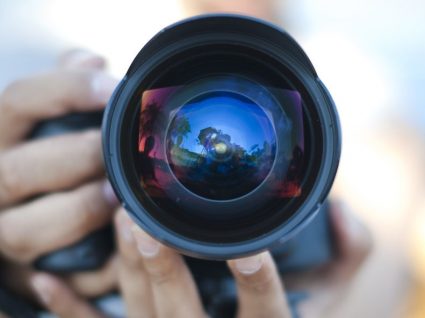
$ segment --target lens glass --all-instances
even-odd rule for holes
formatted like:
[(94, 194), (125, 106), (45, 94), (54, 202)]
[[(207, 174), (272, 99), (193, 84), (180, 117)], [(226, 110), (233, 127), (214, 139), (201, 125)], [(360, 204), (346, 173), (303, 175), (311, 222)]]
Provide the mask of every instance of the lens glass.
[(193, 239), (215, 242), (233, 242), (255, 238), (270, 231), (278, 224), (286, 223), (308, 194), (316, 177), (320, 155), (320, 128), (313, 109), (308, 101), (304, 100), (302, 90), (285, 67), (266, 54), (243, 47), (231, 45), (216, 45), (209, 48), (204, 46), (170, 56), (146, 76), (134, 98), (138, 120), (135, 125), (129, 120), (127, 129), (133, 129), (129, 139), (134, 140), (133, 160), (135, 173), (129, 170), (129, 177), (137, 175), (137, 185), (134, 190), (143, 207), (152, 217), (170, 230)]
[(174, 116), (169, 127), (166, 140), (168, 161), (172, 171), (176, 177), (188, 190), (201, 197), (216, 200), (225, 200), (237, 198), (250, 192), (259, 186), (264, 180), (270, 171), (273, 164), (276, 151), (276, 139), (272, 124), (264, 110), (242, 94), (214, 91), (196, 97), (180, 108)]

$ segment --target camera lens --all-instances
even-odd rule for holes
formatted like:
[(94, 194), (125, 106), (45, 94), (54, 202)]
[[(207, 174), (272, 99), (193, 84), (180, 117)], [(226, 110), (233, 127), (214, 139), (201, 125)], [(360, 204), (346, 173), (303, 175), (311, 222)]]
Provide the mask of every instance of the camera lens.
[(229, 15), (214, 15), (185, 20), (162, 31), (145, 46), (136, 58), (108, 105), (103, 126), (103, 136), (105, 161), (109, 177), (118, 195), (137, 223), (155, 237), (187, 254), (206, 258), (223, 259), (251, 253), (267, 247), (275, 241), (289, 236), (312, 216), (326, 197), (337, 169), (340, 149), (340, 136), (337, 115), (329, 95), (317, 76), (307, 57), (294, 40), (281, 30), (263, 22), (244, 17)]

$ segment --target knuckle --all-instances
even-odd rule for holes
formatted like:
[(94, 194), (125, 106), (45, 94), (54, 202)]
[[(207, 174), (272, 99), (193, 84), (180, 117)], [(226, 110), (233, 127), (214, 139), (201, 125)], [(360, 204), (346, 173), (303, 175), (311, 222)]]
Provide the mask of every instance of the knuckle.
[(94, 71), (80, 70), (70, 70), (65, 72), (64, 77), (68, 84), (66, 88), (62, 97), (62, 102), (66, 105), (70, 105), (74, 103), (76, 99), (82, 99), (87, 100), (91, 99), (92, 90), (95, 73)]
[(122, 267), (126, 269), (124, 270), (129, 270), (138, 271), (143, 270), (144, 266), (143, 261), (137, 254), (137, 252), (135, 253), (129, 253), (125, 255), (121, 254), (122, 258), (121, 257)]
[(178, 276), (177, 264), (176, 263), (174, 267), (169, 261), (165, 260), (160, 264), (150, 264), (153, 266), (147, 266), (147, 268), (149, 275), (151, 279), (151, 282), (157, 285), (161, 285), (168, 282), (176, 280)]
[(101, 138), (100, 131), (95, 129), (91, 129), (81, 133), (81, 137), (83, 142), (90, 148), (88, 149), (96, 149), (100, 144)]
[(13, 259), (20, 260), (25, 260), (29, 258), (29, 250), (28, 246), (25, 241), (21, 239), (22, 236), (18, 234), (16, 230), (17, 227), (12, 220), (11, 222), (8, 217), (2, 217), (0, 220), (0, 251), (5, 255)]
[(76, 200), (75, 205), (75, 210), (78, 215), (78, 219), (77, 219), (81, 229), (84, 230), (89, 226), (91, 225), (94, 220), (94, 215), (95, 215), (93, 207), (93, 202), (91, 202), (91, 198), (88, 194), (81, 191), (82, 192), (79, 192), (75, 193)]
[(17, 80), (8, 85), (3, 91), (0, 95), (0, 101), (1, 111), (4, 113), (14, 113), (16, 110), (16, 105), (18, 105), (21, 88), (24, 80)]
[(84, 154), (84, 158), (87, 162), (92, 163), (94, 167), (102, 167), (101, 144), (101, 136), (99, 130), (92, 129), (81, 133), (78, 137), (80, 145), (85, 149), (79, 153)]
[(94, 228), (99, 225), (99, 223), (109, 215), (108, 211), (105, 211), (106, 207), (103, 204), (103, 200), (99, 193), (98, 184), (92, 184), (85, 187), (74, 192), (74, 200), (73, 209), (77, 223), (77, 231), (80, 231), (80, 234), (84, 234), (90, 229)]
[(269, 278), (257, 281), (256, 281), (249, 283), (250, 289), (253, 291), (257, 293), (262, 293), (269, 290), (272, 286), (273, 282), (273, 280), (271, 277), (267, 277)]
[(273, 286), (275, 283), (275, 276), (270, 273), (264, 273), (261, 275), (256, 274), (249, 276), (244, 277), (240, 280), (240, 284), (247, 290), (257, 294), (261, 294), (268, 291), (273, 288)]
[(19, 173), (16, 172), (15, 169), (11, 169), (8, 158), (5, 154), (0, 157), (0, 206), (5, 202), (10, 200), (18, 191), (20, 188), (20, 180)]

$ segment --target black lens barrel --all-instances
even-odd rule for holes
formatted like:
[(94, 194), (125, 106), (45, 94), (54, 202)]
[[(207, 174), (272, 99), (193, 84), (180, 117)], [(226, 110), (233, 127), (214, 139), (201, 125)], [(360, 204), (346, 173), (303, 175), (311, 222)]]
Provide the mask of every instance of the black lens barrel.
[[(301, 47), (284, 31), (269, 23), (244, 16), (220, 14), (195, 17), (172, 25), (161, 31), (144, 46), (131, 65), (125, 77), (117, 88), (106, 109), (102, 128), (104, 157), (107, 173), (119, 198), (136, 223), (155, 238), (187, 255), (208, 259), (227, 259), (251, 254), (270, 247), (274, 243), (287, 240), (308, 223), (320, 209), (332, 185), (338, 166), (341, 149), (341, 136), (337, 112), (330, 96)], [(250, 167), (260, 162), (264, 166), (264, 161), (256, 160), (260, 150), (271, 149), (264, 146), (258, 150), (251, 144), (242, 155), (230, 157), (226, 151), (240, 145), (234, 142), (236, 137), (219, 128), (210, 141), (184, 148), (182, 140), (188, 138), (187, 131), (179, 137), (172, 131), (157, 128), (163, 123), (165, 128), (173, 124), (176, 113), (187, 116), (193, 114), (183, 108), (173, 108), (170, 102), (164, 102), (160, 109), (164, 118), (155, 120), (156, 126), (145, 136), (146, 125), (140, 125), (147, 96), (172, 89), (177, 100), (205, 87), (221, 92), (217, 87), (224, 79), (237, 78), (228, 90), (250, 96), (264, 89), (281, 108), (283, 116), (273, 112), (277, 107), (265, 105), (265, 99), (255, 103), (265, 111), (277, 134), (276, 158), (262, 184)], [(222, 171), (227, 171), (246, 183), (253, 182), (246, 191), (226, 196), (218, 189), (229, 183)], [(209, 179), (217, 189), (214, 193), (192, 188)], [(241, 81), (252, 81), (252, 93), (243, 92)], [(162, 183), (160, 174), (167, 169), (170, 182)], [(252, 177), (244, 179), (240, 171), (252, 171)], [(162, 152), (169, 155), (152, 159), (154, 153)], [(292, 127), (288, 136), (283, 127)], [(189, 169), (190, 160), (198, 162)], [(196, 169), (204, 169), (205, 174), (197, 173)], [(143, 164), (138, 166), (140, 155)], [(287, 144), (291, 145), (290, 149), (284, 149)], [(164, 132), (154, 134), (156, 129)], [(186, 108), (192, 111), (192, 104)]]

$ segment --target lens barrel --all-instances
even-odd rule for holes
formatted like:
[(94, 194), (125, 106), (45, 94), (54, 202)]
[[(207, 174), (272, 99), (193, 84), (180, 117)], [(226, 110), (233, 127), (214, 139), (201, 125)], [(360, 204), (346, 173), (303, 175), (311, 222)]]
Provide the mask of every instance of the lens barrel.
[(321, 207), (330, 189), (337, 170), (341, 148), (341, 136), (337, 112), (330, 96), (303, 50), (286, 32), (267, 22), (244, 16), (220, 14), (194, 17), (174, 24), (161, 31), (143, 47), (114, 93), (106, 109), (102, 126), (104, 158), (109, 179), (120, 200), (135, 222), (155, 238), (187, 255), (201, 258), (221, 260), (248, 255), (270, 247), (277, 242), (286, 241), (310, 221)]

